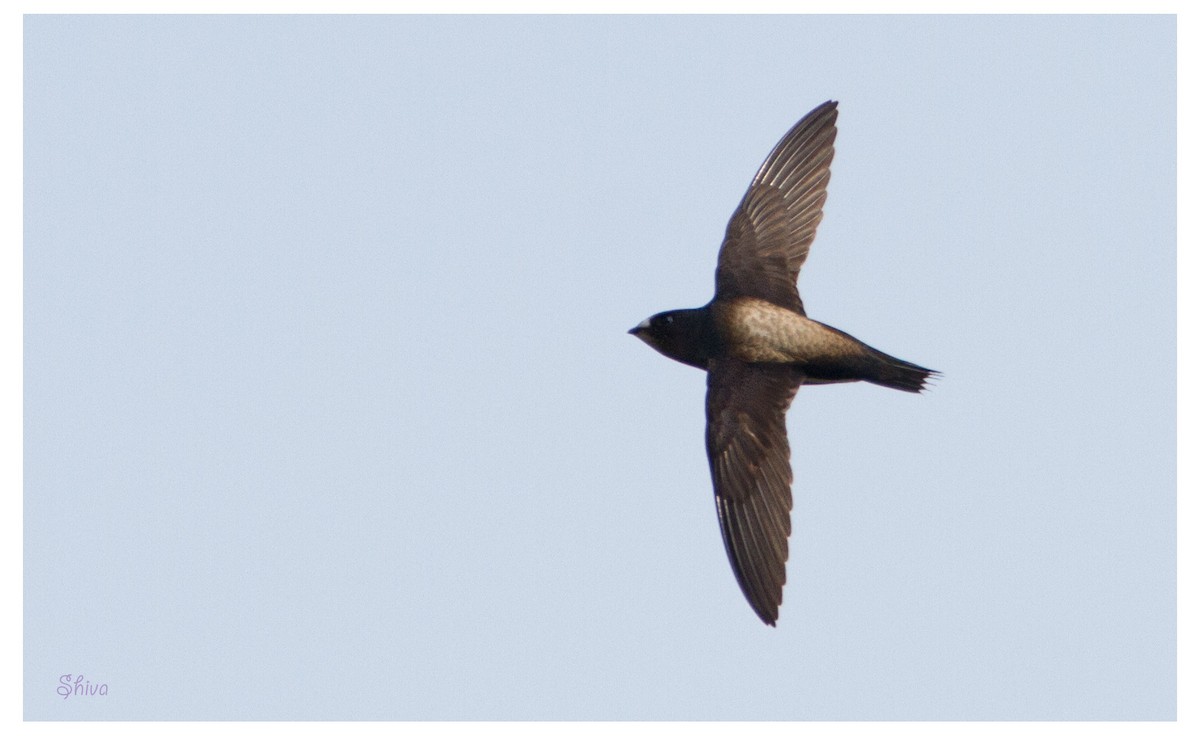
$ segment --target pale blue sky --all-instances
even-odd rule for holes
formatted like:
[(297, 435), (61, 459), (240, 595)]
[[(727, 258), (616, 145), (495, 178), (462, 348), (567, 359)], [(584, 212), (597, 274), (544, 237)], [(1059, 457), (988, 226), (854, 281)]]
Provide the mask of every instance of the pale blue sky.
[[(31, 16), (25, 22), (25, 717), (31, 719), (1172, 719), (1175, 714), (1175, 26), (1173, 17), (169, 17)], [(944, 380), (919, 398), (867, 385), (804, 387), (788, 415), (796, 477), (789, 579), (778, 630), (762, 626), (739, 593), (721, 546), (703, 448), (703, 373), (663, 359), (624, 332), (651, 312), (707, 302), (723, 226), (764, 155), (797, 118), (829, 97), (842, 104), (827, 212), (799, 285), (810, 314), (893, 354), (945, 372)], [(62, 673), (109, 685), (106, 697), (58, 697)]]

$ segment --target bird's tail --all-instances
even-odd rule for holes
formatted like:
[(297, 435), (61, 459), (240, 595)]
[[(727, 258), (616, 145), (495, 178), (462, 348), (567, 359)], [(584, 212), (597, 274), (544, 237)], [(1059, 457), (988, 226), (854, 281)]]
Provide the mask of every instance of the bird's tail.
[(876, 360), (875, 370), (863, 380), (879, 385), (908, 392), (918, 393), (927, 388), (930, 380), (941, 376), (940, 372), (922, 367), (912, 363), (895, 358), (876, 350), (872, 349)]

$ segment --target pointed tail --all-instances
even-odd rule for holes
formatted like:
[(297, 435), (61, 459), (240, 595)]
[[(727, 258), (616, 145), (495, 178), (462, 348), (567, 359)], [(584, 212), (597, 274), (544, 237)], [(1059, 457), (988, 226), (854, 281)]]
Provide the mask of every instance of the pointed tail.
[(888, 355), (876, 350), (872, 349), (877, 362), (873, 374), (864, 378), (869, 382), (886, 387), (914, 393), (918, 393), (927, 388), (930, 381), (939, 377), (941, 373)]

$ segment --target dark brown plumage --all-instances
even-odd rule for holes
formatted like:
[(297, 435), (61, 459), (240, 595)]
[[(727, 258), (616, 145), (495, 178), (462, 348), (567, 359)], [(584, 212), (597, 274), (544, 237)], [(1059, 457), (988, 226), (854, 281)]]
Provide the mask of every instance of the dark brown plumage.
[(706, 444), (721, 530), (728, 556), (741, 589), (760, 619), (775, 626), (785, 581), (790, 525), (792, 470), (784, 417), (800, 385), (862, 380), (910, 392), (920, 392), (934, 371), (891, 357), (838, 330), (808, 318), (795, 283), (821, 220), (836, 136), (837, 103), (830, 100), (809, 113), (786, 134), (764, 161), (729, 223), (718, 257), (715, 297), (705, 307), (658, 313), (629, 331), (666, 356), (708, 372)]

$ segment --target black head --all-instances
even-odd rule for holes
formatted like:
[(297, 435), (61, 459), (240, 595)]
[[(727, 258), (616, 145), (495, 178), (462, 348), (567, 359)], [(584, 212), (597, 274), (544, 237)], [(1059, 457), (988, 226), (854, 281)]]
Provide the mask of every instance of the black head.
[(713, 334), (708, 308), (673, 310), (656, 314), (628, 331), (665, 356), (695, 367), (706, 369), (708, 360), (713, 353)]

